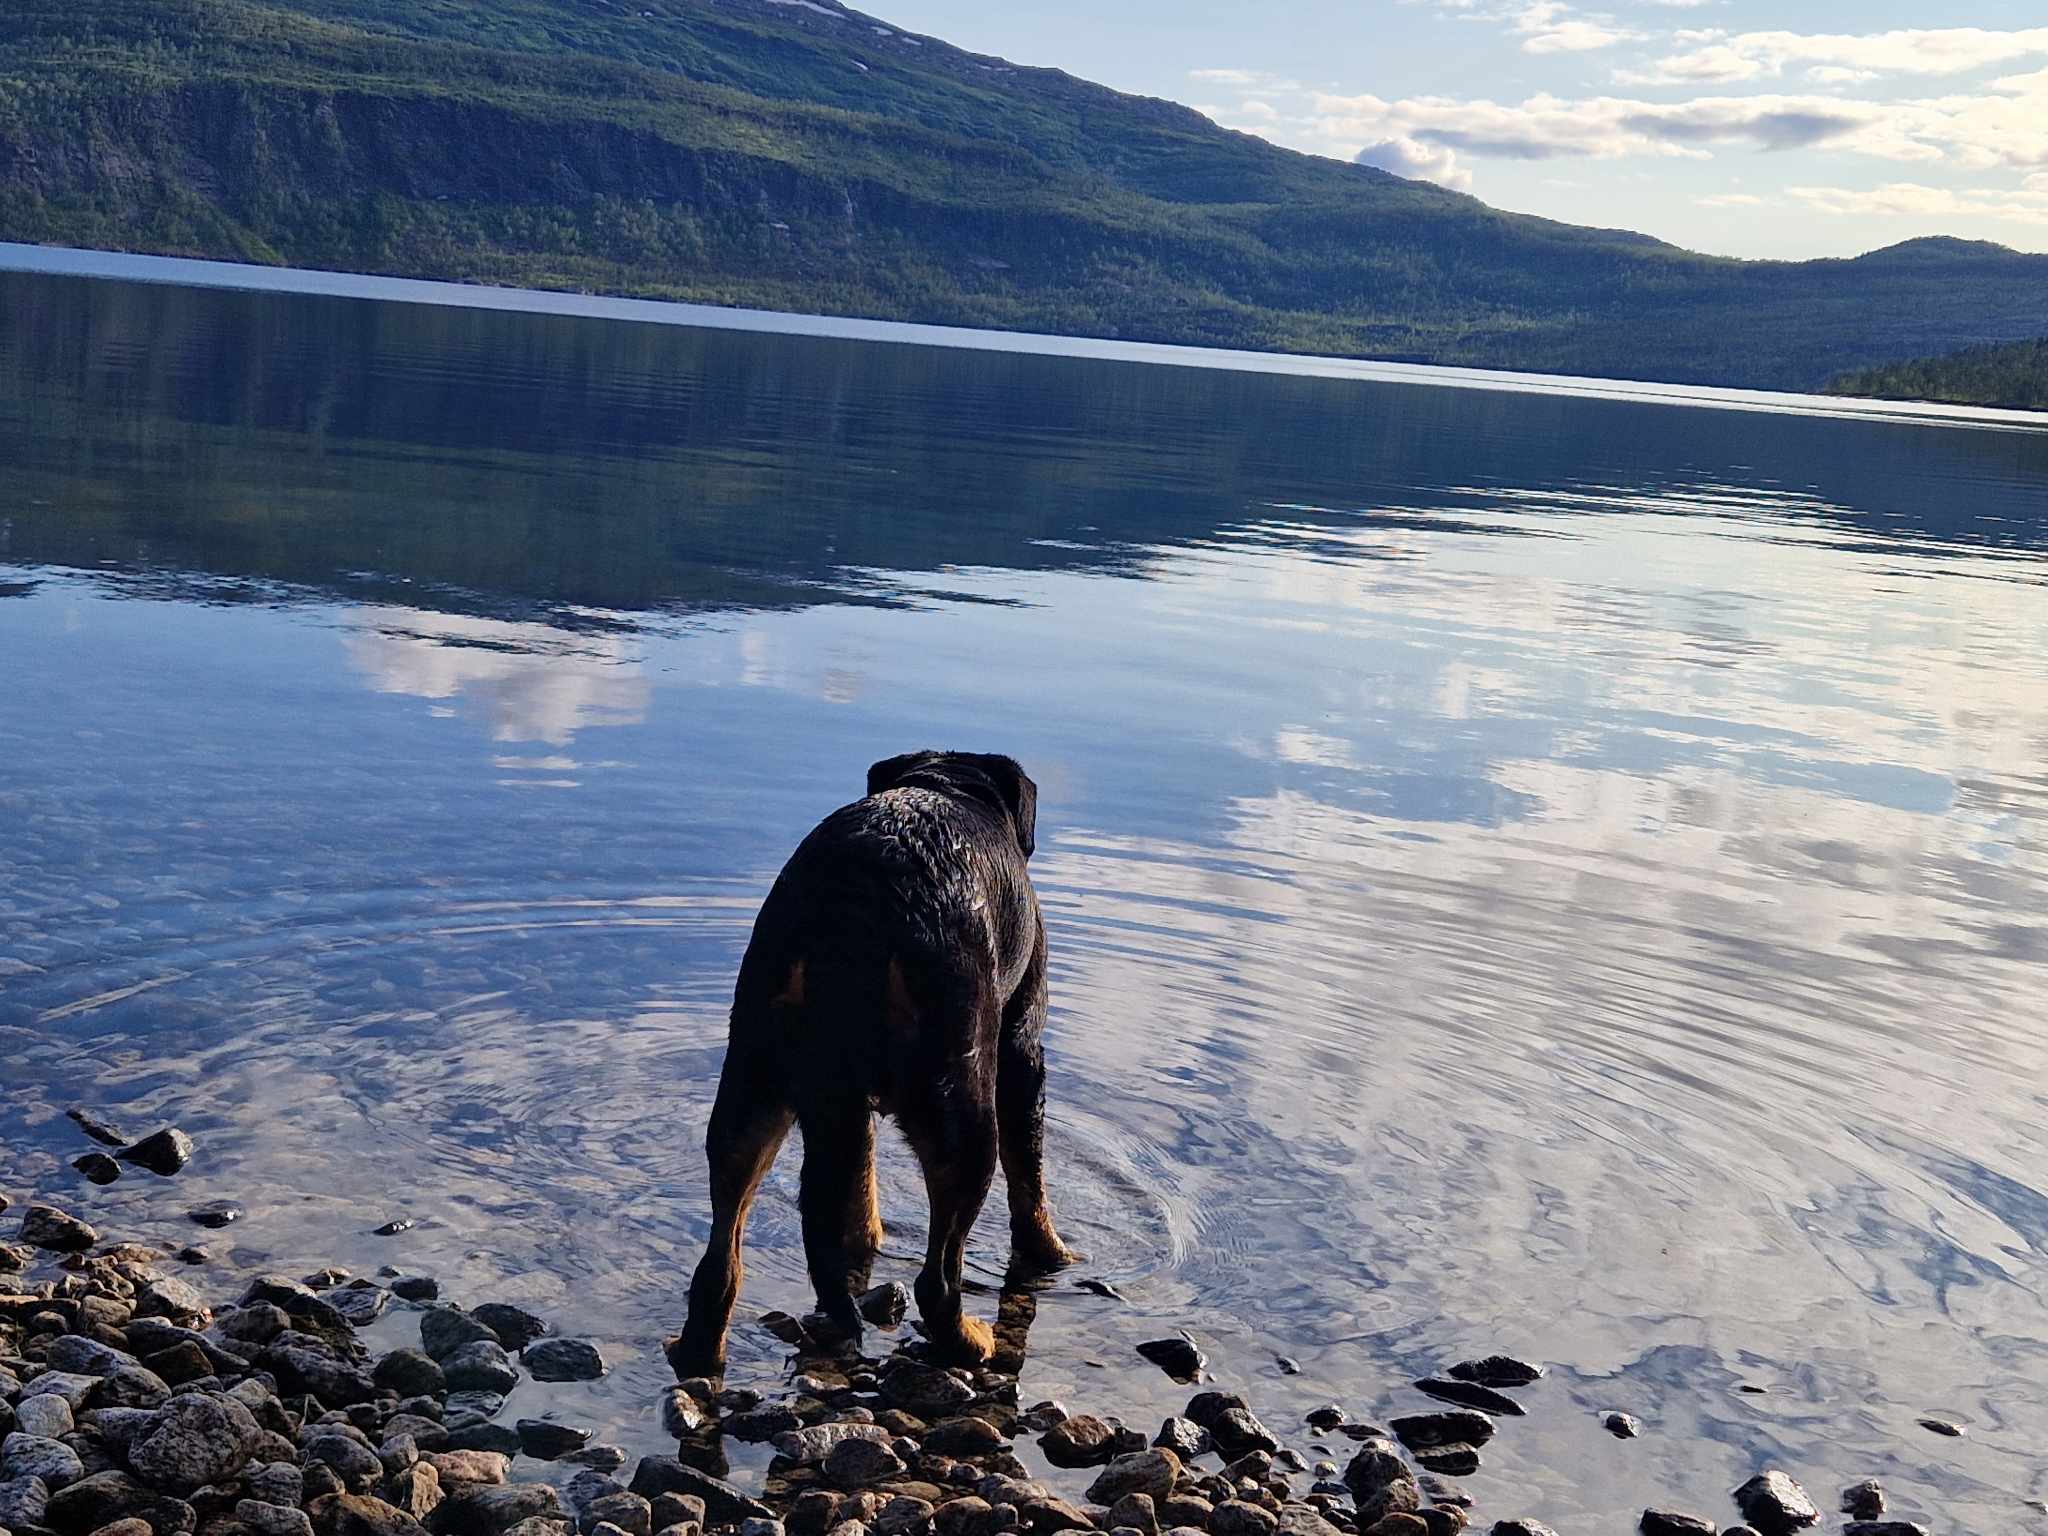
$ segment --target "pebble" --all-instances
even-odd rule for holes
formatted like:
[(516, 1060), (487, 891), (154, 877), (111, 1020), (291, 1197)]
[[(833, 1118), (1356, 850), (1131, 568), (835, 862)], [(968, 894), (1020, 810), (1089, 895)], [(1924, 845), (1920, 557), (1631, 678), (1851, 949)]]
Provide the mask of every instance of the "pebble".
[(15, 1429), (23, 1434), (56, 1440), (72, 1432), (75, 1426), (71, 1407), (63, 1398), (53, 1393), (41, 1393), (23, 1399), (15, 1408)]
[(440, 1284), (435, 1278), (428, 1276), (403, 1276), (392, 1279), (389, 1287), (393, 1294), (405, 1300), (417, 1302), (433, 1301), (440, 1296)]
[(1818, 1523), (1821, 1513), (1799, 1485), (1782, 1471), (1773, 1469), (1757, 1475), (1736, 1490), (1733, 1496), (1746, 1521), (1766, 1536), (1788, 1536), (1792, 1532)]
[(1644, 1536), (1716, 1536), (1717, 1526), (1713, 1521), (1687, 1513), (1648, 1509), (1642, 1515), (1639, 1527)]
[(1886, 1511), (1887, 1499), (1879, 1481), (1869, 1479), (1847, 1487), (1842, 1492), (1839, 1506), (1842, 1512), (1854, 1520), (1867, 1522), (1877, 1520)]
[(1528, 1519), (1515, 1519), (1497, 1522), (1491, 1529), (1491, 1536), (1558, 1536), (1552, 1529), (1534, 1520)]
[(1417, 1463), (1428, 1471), (1455, 1477), (1469, 1476), (1480, 1468), (1481, 1460), (1478, 1448), (1467, 1444), (1453, 1444), (1419, 1449), (1414, 1453)]
[(1493, 1438), (1496, 1426), (1491, 1418), (1474, 1410), (1452, 1410), (1443, 1412), (1406, 1416), (1392, 1420), (1390, 1426), (1395, 1436), (1411, 1450), (1451, 1445), (1482, 1447)]
[[(85, 1110), (74, 1108), (67, 1111), (67, 1117), (73, 1120), (86, 1135), (106, 1146), (117, 1148), (127, 1145), (130, 1138), (111, 1125)], [(0, 1199), (0, 1213), (6, 1209), (5, 1199)]]
[(80, 1252), (90, 1248), (99, 1240), (98, 1234), (91, 1226), (56, 1207), (44, 1204), (31, 1204), (25, 1211), (19, 1236), (21, 1242), (35, 1248), (59, 1252)]
[(416, 1220), (411, 1217), (400, 1217), (389, 1220), (373, 1229), (373, 1235), (384, 1236), (396, 1236), (412, 1229), (416, 1226)]
[(1520, 1403), (1499, 1391), (1481, 1384), (1446, 1377), (1418, 1379), (1414, 1384), (1418, 1390), (1437, 1399), (1501, 1416), (1520, 1417), (1527, 1412)]
[(85, 1468), (77, 1452), (60, 1440), (17, 1431), (0, 1443), (0, 1480), (33, 1479), (54, 1493), (85, 1476)]
[(1960, 1438), (1968, 1432), (1965, 1427), (1953, 1421), (1936, 1417), (1923, 1417), (1917, 1421), (1920, 1426), (1938, 1435), (1954, 1438)]
[(244, 1213), (240, 1207), (230, 1203), (214, 1203), (188, 1211), (188, 1219), (204, 1228), (218, 1230), (240, 1220)]
[(1626, 1440), (1638, 1437), (1641, 1431), (1640, 1422), (1632, 1416), (1622, 1412), (1610, 1412), (1603, 1416), (1602, 1423), (1604, 1428), (1616, 1438)]
[(1544, 1367), (1505, 1355), (1497, 1354), (1478, 1359), (1459, 1362), (1450, 1367), (1446, 1374), (1453, 1378), (1498, 1388), (1512, 1388), (1530, 1385), (1544, 1376)]
[(1843, 1536), (1931, 1536), (1929, 1529), (1925, 1524), (1896, 1520), (1852, 1521), (1843, 1526)]
[(1038, 1443), (1048, 1462), (1059, 1468), (1082, 1468), (1105, 1464), (1114, 1453), (1115, 1428), (1096, 1415), (1082, 1414), (1072, 1416), (1055, 1425), (1042, 1435)]
[(860, 1315), (868, 1322), (878, 1327), (892, 1328), (901, 1323), (908, 1312), (912, 1299), (909, 1289), (900, 1282), (892, 1281), (872, 1287), (860, 1297), (857, 1304)]
[(1288, 1356), (1276, 1356), (1276, 1364), (1283, 1375), (1294, 1376), (1302, 1374), (1303, 1368), (1298, 1360)]
[(1159, 1367), (1175, 1380), (1184, 1383), (1198, 1380), (1207, 1363), (1207, 1356), (1189, 1338), (1178, 1336), (1144, 1342), (1135, 1346), (1139, 1355)]
[(1105, 1280), (1090, 1277), (1076, 1280), (1076, 1288), (1102, 1297), (1121, 1301), (1125, 1298), (1115, 1285)]
[(608, 1368), (599, 1350), (585, 1340), (550, 1338), (529, 1344), (523, 1352), (522, 1360), (536, 1380), (546, 1382), (590, 1381), (604, 1377)]
[(177, 1128), (165, 1127), (122, 1149), (116, 1154), (121, 1160), (143, 1168), (162, 1177), (172, 1177), (189, 1162), (194, 1150), (192, 1139)]
[(102, 1186), (112, 1184), (120, 1178), (120, 1168), (114, 1159), (103, 1153), (94, 1152), (83, 1155), (73, 1161), (72, 1167), (94, 1184)]

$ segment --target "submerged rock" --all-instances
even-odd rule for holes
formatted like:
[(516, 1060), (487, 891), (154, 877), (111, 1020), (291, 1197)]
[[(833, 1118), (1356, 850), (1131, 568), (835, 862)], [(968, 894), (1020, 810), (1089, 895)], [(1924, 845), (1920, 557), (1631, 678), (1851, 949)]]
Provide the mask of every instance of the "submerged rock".
[(1492, 1439), (1496, 1428), (1494, 1421), (1485, 1414), (1472, 1410), (1452, 1410), (1443, 1412), (1406, 1416), (1392, 1420), (1390, 1426), (1395, 1436), (1411, 1450), (1451, 1445), (1482, 1447)]
[(72, 1167), (95, 1185), (105, 1186), (116, 1182), (121, 1176), (120, 1168), (114, 1159), (103, 1153), (93, 1152), (82, 1155), (73, 1161)]
[(117, 1152), (120, 1159), (163, 1177), (173, 1176), (189, 1162), (194, 1150), (192, 1139), (177, 1128), (165, 1127)]
[(1625, 1440), (1638, 1437), (1641, 1431), (1641, 1423), (1629, 1414), (1618, 1412), (1611, 1412), (1603, 1416), (1602, 1424), (1604, 1428), (1616, 1438)]
[(1920, 1426), (1938, 1435), (1954, 1438), (1960, 1438), (1968, 1432), (1963, 1425), (1951, 1420), (1929, 1416), (1918, 1420)]
[(1717, 1536), (1717, 1526), (1713, 1521), (1687, 1513), (1649, 1509), (1641, 1516), (1640, 1529), (1644, 1536)]
[[(83, 1109), (75, 1108), (67, 1111), (67, 1117), (74, 1121), (87, 1136), (105, 1146), (119, 1148), (128, 1144), (130, 1138), (112, 1125)], [(0, 1202), (0, 1212), (6, 1209), (4, 1202)]]
[(1734, 1500), (1748, 1522), (1766, 1536), (1782, 1536), (1818, 1523), (1821, 1513), (1800, 1486), (1782, 1471), (1772, 1469), (1754, 1477), (1734, 1491)]
[(1514, 1388), (1528, 1385), (1542, 1378), (1544, 1367), (1509, 1356), (1497, 1354), (1478, 1359), (1460, 1362), (1450, 1367), (1446, 1374), (1453, 1378), (1498, 1388)]
[(1499, 1391), (1476, 1382), (1467, 1382), (1445, 1376), (1419, 1379), (1415, 1384), (1418, 1390), (1437, 1399), (1501, 1416), (1524, 1416), (1526, 1411), (1520, 1403)]
[(396, 1236), (412, 1229), (416, 1224), (415, 1219), (409, 1216), (394, 1218), (373, 1229), (373, 1235), (384, 1236)]
[(584, 1340), (551, 1338), (528, 1344), (521, 1358), (535, 1380), (547, 1382), (587, 1381), (599, 1379), (607, 1373), (607, 1366), (597, 1347)]
[(1198, 1380), (1207, 1363), (1206, 1356), (1189, 1338), (1178, 1336), (1144, 1342), (1135, 1347), (1141, 1356), (1159, 1367), (1175, 1380), (1185, 1383)]
[(215, 1230), (221, 1229), (241, 1219), (244, 1213), (240, 1207), (230, 1203), (218, 1202), (195, 1208), (188, 1212), (188, 1219), (202, 1227)]
[(98, 1241), (98, 1234), (90, 1225), (60, 1209), (46, 1204), (31, 1204), (25, 1211), (20, 1232), (20, 1240), (32, 1247), (58, 1252), (80, 1252), (90, 1248)]
[(584, 1448), (592, 1440), (593, 1431), (540, 1419), (519, 1419), (514, 1425), (523, 1454), (539, 1460), (558, 1460)]

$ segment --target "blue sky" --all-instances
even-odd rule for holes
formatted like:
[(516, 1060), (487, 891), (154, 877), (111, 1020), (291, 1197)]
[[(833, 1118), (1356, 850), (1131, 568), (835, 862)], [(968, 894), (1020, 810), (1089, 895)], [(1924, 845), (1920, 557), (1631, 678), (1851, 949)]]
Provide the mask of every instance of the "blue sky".
[(1701, 251), (1767, 257), (1845, 256), (1923, 234), (1953, 234), (2048, 252), (2048, 0), (1770, 4), (1757, 0), (1614, 0), (1582, 6), (1555, 0), (1032, 0), (1001, 7), (950, 0), (869, 0), (861, 7), (907, 28), (1023, 63), (1051, 65), (1115, 87), (1190, 103), (1222, 123), (1294, 147), (1441, 181), (1503, 207), (1581, 223), (1635, 228)]

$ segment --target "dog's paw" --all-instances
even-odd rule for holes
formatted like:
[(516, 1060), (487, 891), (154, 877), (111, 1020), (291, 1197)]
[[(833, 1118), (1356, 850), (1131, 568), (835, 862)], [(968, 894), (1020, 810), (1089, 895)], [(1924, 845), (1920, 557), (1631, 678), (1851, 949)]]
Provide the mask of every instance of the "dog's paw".
[(966, 1364), (983, 1364), (993, 1356), (995, 1348), (995, 1335), (991, 1325), (979, 1319), (963, 1314), (958, 1319), (957, 1335), (947, 1343), (948, 1351)]
[(664, 1353), (678, 1381), (688, 1381), (697, 1378), (721, 1379), (725, 1372), (726, 1362), (723, 1349), (715, 1346), (708, 1347), (686, 1335), (669, 1339), (665, 1342)]

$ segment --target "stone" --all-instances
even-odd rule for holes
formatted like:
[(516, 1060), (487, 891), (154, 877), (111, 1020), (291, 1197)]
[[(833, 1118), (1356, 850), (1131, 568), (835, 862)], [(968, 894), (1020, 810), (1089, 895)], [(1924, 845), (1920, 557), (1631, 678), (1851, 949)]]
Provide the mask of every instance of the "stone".
[(768, 1403), (729, 1415), (722, 1423), (723, 1432), (731, 1438), (748, 1443), (766, 1443), (781, 1435), (803, 1427), (803, 1419), (791, 1406), (781, 1403)]
[(299, 1507), (274, 1504), (252, 1499), (242, 1499), (235, 1506), (235, 1518), (259, 1536), (314, 1536), (311, 1519)]
[(420, 1313), (420, 1331), (423, 1351), (438, 1361), (444, 1361), (458, 1349), (475, 1342), (487, 1342), (502, 1348), (502, 1342), (486, 1324), (458, 1308), (442, 1306), (429, 1308)]
[(509, 1458), (502, 1454), (484, 1451), (457, 1450), (425, 1453), (420, 1459), (433, 1467), (444, 1487), (466, 1484), (501, 1485), (507, 1482), (509, 1470)]
[(1843, 1536), (1931, 1536), (1929, 1528), (1923, 1524), (1898, 1520), (1880, 1520), (1876, 1521), (1852, 1521), (1843, 1526)]
[(1457, 1536), (1464, 1531), (1469, 1522), (1469, 1517), (1463, 1507), (1452, 1505), (1429, 1505), (1416, 1512), (1427, 1528), (1430, 1536)]
[(662, 1493), (651, 1502), (651, 1517), (658, 1532), (680, 1523), (694, 1523), (701, 1526), (707, 1521), (707, 1507), (703, 1499), (695, 1495), (676, 1493)]
[(1102, 1419), (1092, 1414), (1078, 1414), (1070, 1417), (1055, 1425), (1040, 1437), (1038, 1444), (1047, 1461), (1056, 1467), (1072, 1469), (1105, 1464), (1112, 1457), (1115, 1428)]
[(1277, 1516), (1259, 1505), (1236, 1499), (1216, 1505), (1210, 1518), (1208, 1528), (1213, 1536), (1273, 1536), (1278, 1524)]
[[(91, 1403), (96, 1408), (157, 1408), (168, 1402), (172, 1395), (171, 1385), (153, 1371), (137, 1364), (114, 1370), (104, 1377), (91, 1395)], [(211, 1365), (201, 1376), (211, 1374)]]
[[(180, 1341), (151, 1355), (142, 1367), (162, 1383), (173, 1386), (195, 1381), (214, 1373), (216, 1367), (201, 1345), (188, 1339)], [(150, 1406), (146, 1404), (132, 1404), (129, 1406)]]
[(189, 1283), (173, 1276), (158, 1276), (142, 1287), (137, 1297), (137, 1311), (139, 1315), (207, 1320), (212, 1316), (201, 1294)]
[(1322, 1516), (1313, 1506), (1301, 1503), (1284, 1503), (1278, 1512), (1278, 1530), (1281, 1536), (1341, 1536), (1336, 1527)]
[(838, 1444), (847, 1439), (864, 1439), (888, 1446), (895, 1438), (887, 1428), (875, 1424), (835, 1422), (784, 1431), (776, 1436), (773, 1443), (778, 1456), (798, 1466), (821, 1464)]
[(1408, 1416), (1391, 1420), (1390, 1428), (1401, 1443), (1411, 1449), (1458, 1444), (1482, 1447), (1493, 1438), (1496, 1426), (1491, 1417), (1473, 1410), (1451, 1410), (1442, 1412)]
[(699, 1399), (680, 1387), (666, 1388), (661, 1398), (660, 1417), (664, 1431), (672, 1438), (680, 1440), (692, 1437), (704, 1431), (712, 1422)]
[(391, 1280), (390, 1290), (402, 1299), (417, 1302), (433, 1301), (440, 1296), (440, 1285), (433, 1276), (402, 1276)]
[(110, 1522), (100, 1527), (94, 1532), (92, 1536), (153, 1536), (152, 1529), (146, 1520), (136, 1517), (130, 1517)]
[(755, 1517), (741, 1522), (739, 1529), (739, 1536), (784, 1536), (784, 1527), (782, 1521), (771, 1518)]
[(120, 1150), (117, 1155), (124, 1161), (163, 1177), (173, 1176), (188, 1163), (195, 1148), (191, 1138), (176, 1128), (166, 1127)]
[(1841, 1494), (1840, 1510), (1854, 1520), (1866, 1522), (1874, 1521), (1883, 1515), (1887, 1507), (1887, 1500), (1881, 1484), (1873, 1478), (1845, 1488)]
[(592, 1438), (593, 1431), (562, 1424), (549, 1420), (527, 1418), (516, 1420), (515, 1430), (519, 1438), (522, 1453), (537, 1460), (555, 1461), (582, 1449)]
[(1532, 1519), (1522, 1518), (1497, 1522), (1491, 1529), (1491, 1536), (1558, 1536), (1552, 1529)]
[(1641, 1432), (1640, 1422), (1632, 1416), (1622, 1412), (1611, 1412), (1604, 1415), (1602, 1420), (1603, 1428), (1617, 1439), (1632, 1439), (1638, 1437)]
[(773, 1511), (728, 1482), (667, 1456), (645, 1456), (638, 1464), (630, 1485), (631, 1490), (651, 1500), (664, 1493), (692, 1494), (704, 1501), (707, 1521), (725, 1524), (759, 1516), (773, 1517)]
[(823, 1467), (826, 1478), (838, 1486), (851, 1489), (863, 1488), (902, 1476), (906, 1466), (888, 1444), (867, 1439), (847, 1438), (837, 1442), (826, 1456)]
[(141, 1518), (160, 1536), (192, 1530), (198, 1517), (191, 1505), (179, 1499), (165, 1497), (123, 1471), (111, 1470), (89, 1475), (51, 1497), (45, 1524), (59, 1536), (85, 1536), (116, 1520)]
[(477, 1486), (451, 1491), (432, 1514), (433, 1529), (441, 1536), (502, 1536), (512, 1526), (528, 1518), (562, 1519), (561, 1501), (553, 1488), (539, 1484), (510, 1484), (502, 1486)]
[(385, 1355), (378, 1360), (372, 1372), (372, 1379), (377, 1386), (389, 1388), (403, 1396), (437, 1395), (446, 1390), (446, 1378), (441, 1365), (422, 1349), (400, 1348)]
[(40, 1528), (44, 1525), (51, 1495), (49, 1488), (36, 1477), (0, 1479), (0, 1525), (12, 1529)]
[(622, 1490), (596, 1498), (583, 1507), (580, 1514), (579, 1527), (587, 1532), (608, 1524), (630, 1536), (652, 1536), (651, 1505), (648, 1500), (629, 1491)]
[(1093, 1502), (1110, 1506), (1127, 1494), (1142, 1493), (1157, 1501), (1165, 1499), (1173, 1493), (1182, 1469), (1179, 1459), (1171, 1450), (1156, 1447), (1118, 1457), (1109, 1463), (1090, 1485), (1086, 1496)]
[(53, 1394), (63, 1399), (75, 1414), (86, 1407), (90, 1398), (100, 1385), (101, 1378), (90, 1374), (52, 1370), (33, 1378), (32, 1387), (39, 1394)]
[(990, 1519), (992, 1508), (988, 1501), (974, 1495), (967, 1495), (941, 1504), (935, 1509), (933, 1519), (936, 1536), (988, 1536), (992, 1528)]
[(1429, 1526), (1419, 1512), (1397, 1512), (1384, 1517), (1367, 1529), (1366, 1536), (1428, 1536)]
[(306, 1511), (318, 1536), (424, 1536), (421, 1525), (396, 1507), (368, 1495), (337, 1493), (314, 1498)]
[(1469, 1445), (1458, 1444), (1423, 1448), (1414, 1453), (1418, 1464), (1428, 1471), (1454, 1477), (1470, 1476), (1480, 1468), (1481, 1460), (1478, 1448)]
[(470, 1316), (491, 1330), (499, 1343), (509, 1350), (516, 1351), (549, 1333), (549, 1325), (536, 1314), (528, 1310), (508, 1303), (490, 1302), (471, 1309)]
[(45, 1204), (30, 1204), (24, 1213), (19, 1240), (32, 1247), (57, 1252), (81, 1252), (92, 1247), (98, 1240), (98, 1234), (91, 1226), (56, 1207)]
[(336, 1431), (311, 1434), (303, 1446), (303, 1460), (309, 1466), (316, 1463), (327, 1466), (335, 1473), (345, 1491), (358, 1494), (370, 1492), (384, 1479), (385, 1471), (381, 1458), (360, 1440)]
[(936, 1367), (906, 1361), (891, 1366), (879, 1387), (887, 1406), (900, 1409), (930, 1420), (946, 1417), (965, 1408), (975, 1397), (974, 1389), (959, 1376)]
[(606, 1375), (608, 1368), (597, 1347), (585, 1340), (550, 1338), (528, 1344), (521, 1358), (535, 1380), (548, 1382), (592, 1381)]
[(229, 1202), (214, 1202), (188, 1210), (188, 1219), (199, 1226), (212, 1230), (219, 1230), (241, 1219), (244, 1213), (241, 1207)]
[(1918, 1422), (1921, 1427), (1943, 1437), (1960, 1438), (1968, 1432), (1964, 1426), (1954, 1421), (1942, 1418), (1929, 1416), (1920, 1418)]
[(932, 1516), (936, 1507), (933, 1500), (916, 1494), (899, 1494), (890, 1498), (869, 1526), (876, 1536), (917, 1536), (930, 1531)]
[(1736, 1490), (1733, 1496), (1746, 1521), (1766, 1536), (1788, 1536), (1792, 1532), (1817, 1523), (1820, 1517), (1818, 1509), (1800, 1486), (1782, 1471), (1772, 1469), (1755, 1476)]
[(61, 1440), (16, 1431), (0, 1443), (0, 1480), (36, 1479), (54, 1493), (85, 1476), (85, 1468), (77, 1452)]
[(868, 1322), (878, 1327), (893, 1328), (902, 1322), (908, 1311), (912, 1298), (908, 1288), (899, 1281), (891, 1281), (872, 1287), (858, 1298), (857, 1305), (860, 1315)]
[(332, 1291), (327, 1298), (331, 1306), (353, 1327), (363, 1328), (376, 1321), (388, 1305), (391, 1298), (390, 1293), (368, 1282), (357, 1282)]
[(384, 1500), (412, 1519), (423, 1522), (445, 1498), (438, 1471), (427, 1461), (419, 1461), (387, 1477), (383, 1487)]
[(1159, 1529), (1157, 1503), (1150, 1495), (1140, 1492), (1131, 1492), (1123, 1495), (1110, 1506), (1107, 1518), (1111, 1528), (1125, 1528), (1137, 1532), (1139, 1536), (1156, 1536)]
[(1543, 1367), (1508, 1356), (1497, 1354), (1478, 1359), (1460, 1362), (1452, 1366), (1445, 1374), (1452, 1378), (1498, 1388), (1514, 1388), (1529, 1385), (1543, 1377)]
[(1522, 1405), (1502, 1392), (1479, 1383), (1462, 1381), (1454, 1378), (1424, 1378), (1414, 1383), (1418, 1390), (1437, 1399), (1500, 1416), (1524, 1416), (1526, 1411)]
[[(116, 1148), (126, 1145), (130, 1138), (103, 1119), (88, 1111), (78, 1107), (66, 1111), (67, 1117), (74, 1121), (87, 1136), (105, 1146)], [(4, 1212), (7, 1207), (4, 1197), (0, 1197), (0, 1212)]]
[(474, 1340), (458, 1347), (439, 1359), (448, 1386), (455, 1390), (483, 1390), (507, 1394), (518, 1385), (520, 1378), (518, 1369), (502, 1346), (489, 1340)]
[(57, 1439), (71, 1432), (75, 1426), (72, 1410), (63, 1398), (52, 1392), (23, 1398), (16, 1408), (16, 1429), (23, 1434), (51, 1439)]
[(1207, 1363), (1206, 1355), (1190, 1340), (1182, 1335), (1142, 1342), (1136, 1346), (1137, 1352), (1145, 1359), (1158, 1366), (1172, 1378), (1183, 1383), (1198, 1380)]
[(1390, 1440), (1373, 1439), (1362, 1442), (1343, 1474), (1343, 1481), (1362, 1505), (1367, 1496), (1395, 1481), (1410, 1478), (1411, 1474), (1397, 1447)]
[(1640, 1519), (1640, 1529), (1644, 1536), (1717, 1536), (1717, 1527), (1714, 1521), (1687, 1513), (1647, 1509)]
[(304, 1501), (304, 1480), (299, 1468), (293, 1463), (280, 1461), (255, 1464), (245, 1468), (242, 1480), (244, 1488), (250, 1497), (259, 1501), (299, 1508)]
[(442, 1449), (485, 1451), (510, 1456), (520, 1455), (521, 1443), (516, 1429), (510, 1426), (481, 1421), (470, 1421), (444, 1431)]
[(374, 1399), (378, 1390), (368, 1371), (307, 1336), (293, 1332), (280, 1335), (259, 1357), (263, 1365), (274, 1374), (282, 1391), (293, 1394), (310, 1394), (329, 1407), (341, 1407)]
[(1232, 1407), (1224, 1409), (1207, 1428), (1217, 1449), (1227, 1458), (1235, 1459), (1253, 1450), (1277, 1451), (1280, 1447), (1279, 1441), (1247, 1407)]
[(72, 1167), (92, 1183), (99, 1186), (111, 1185), (121, 1177), (120, 1167), (114, 1159), (103, 1153), (92, 1152), (83, 1155), (73, 1161)]

